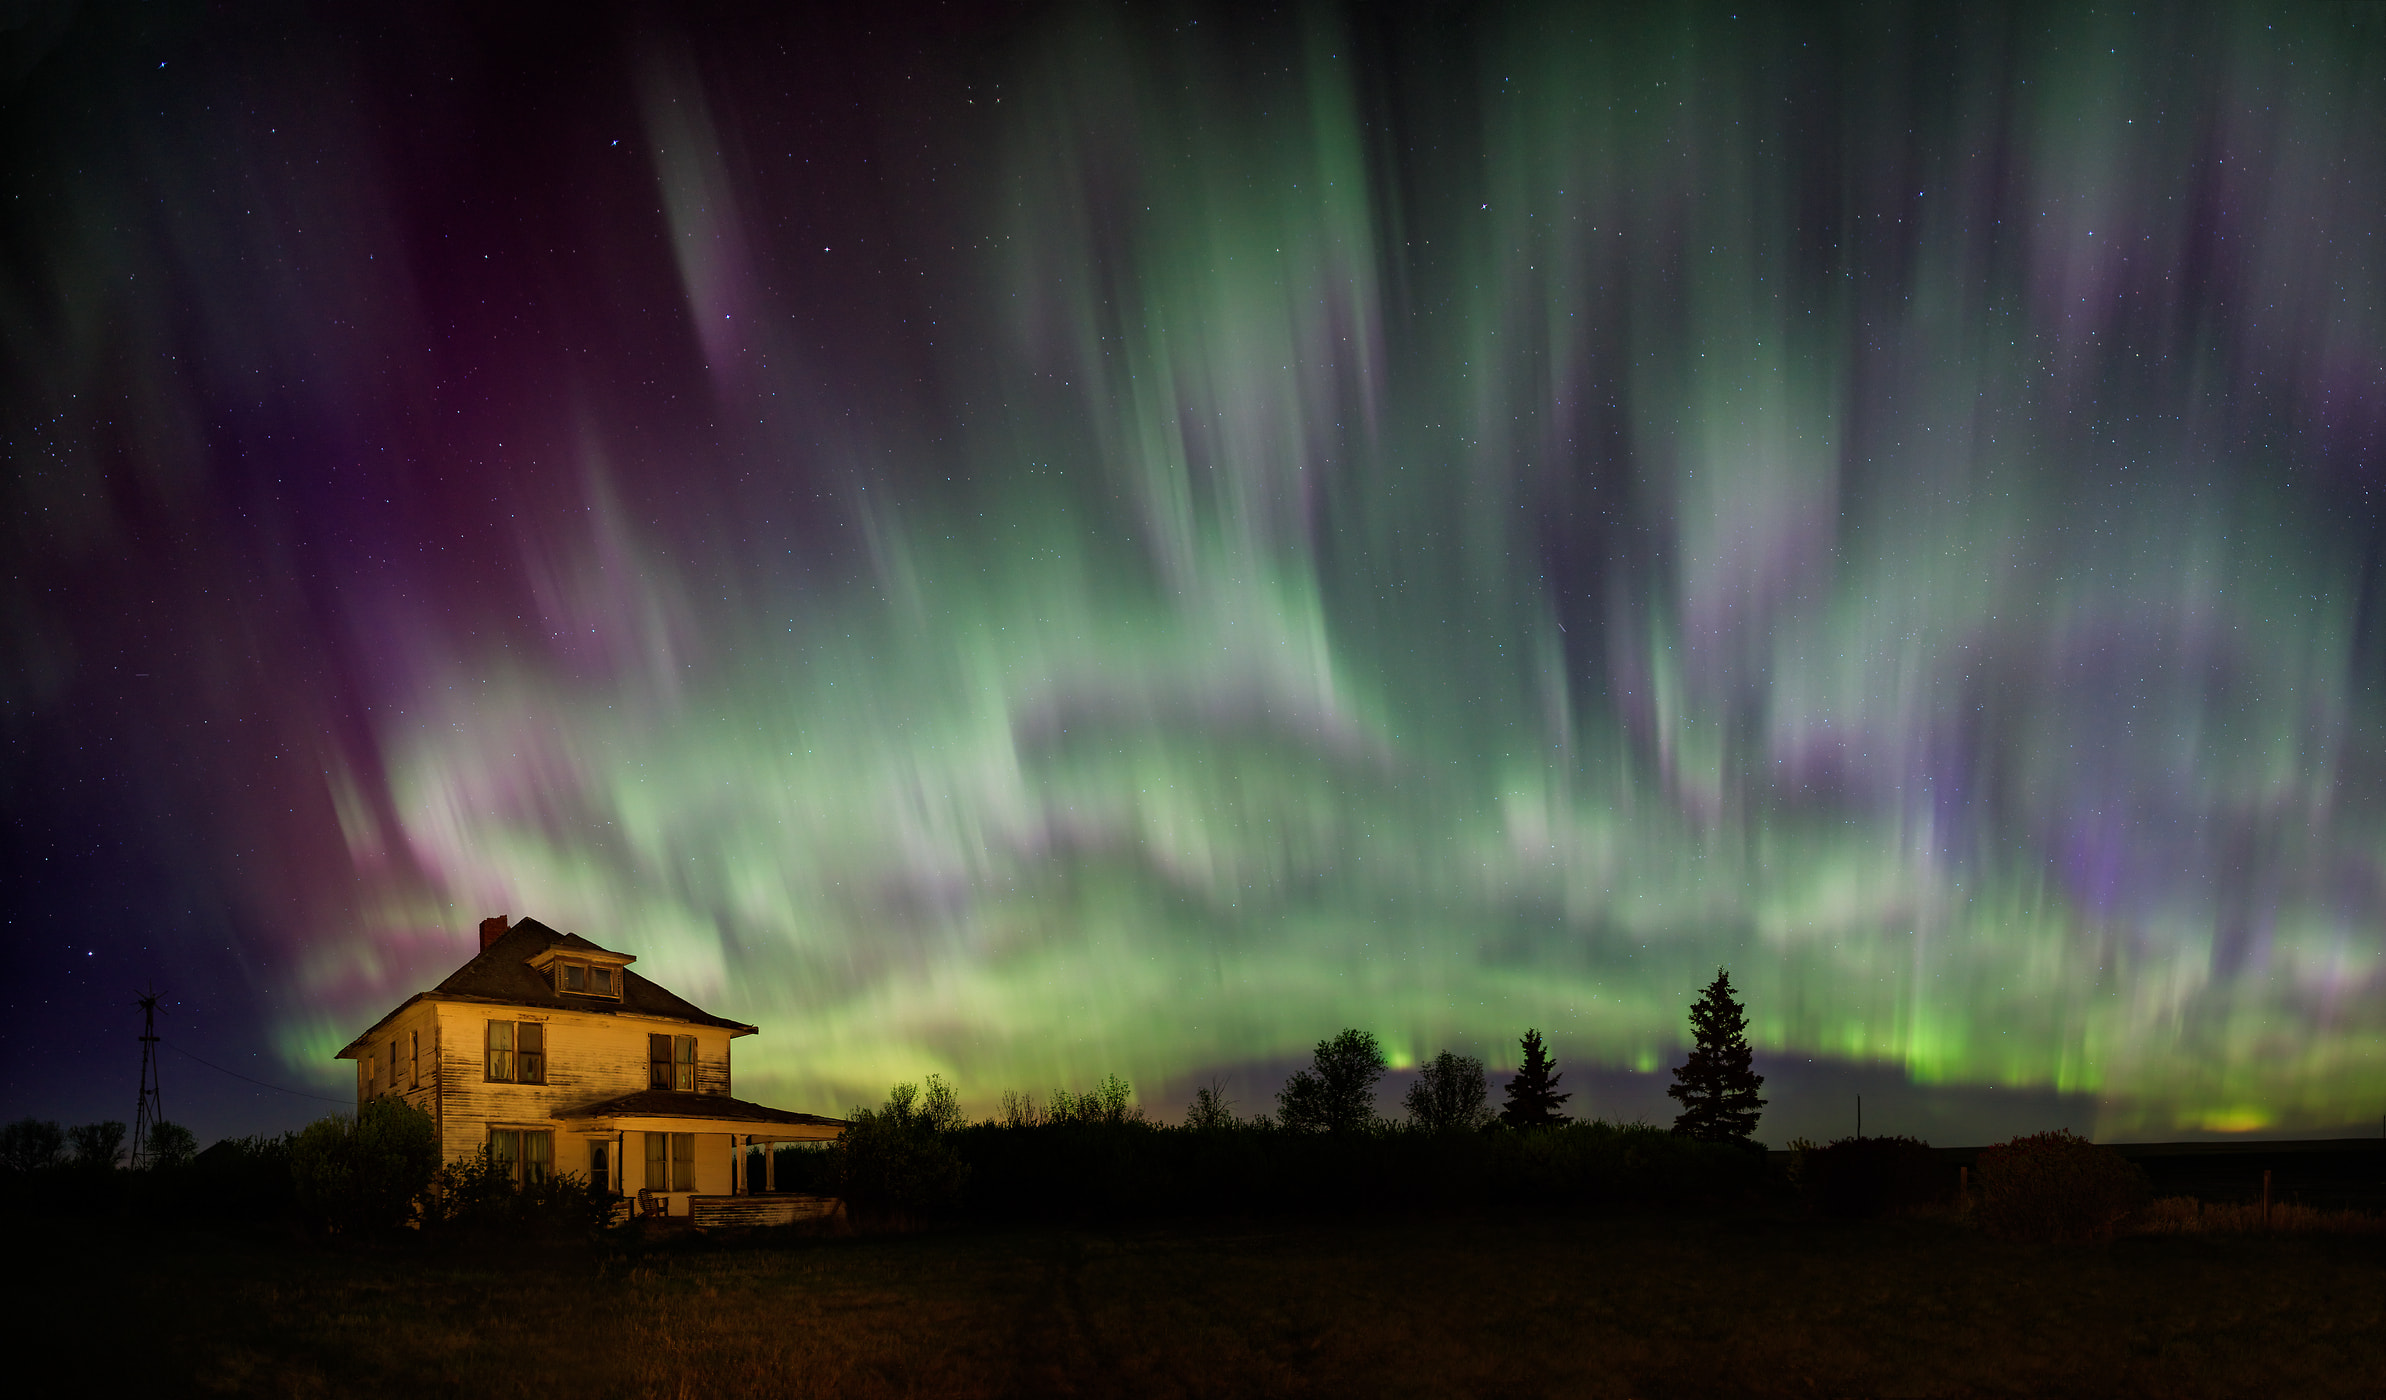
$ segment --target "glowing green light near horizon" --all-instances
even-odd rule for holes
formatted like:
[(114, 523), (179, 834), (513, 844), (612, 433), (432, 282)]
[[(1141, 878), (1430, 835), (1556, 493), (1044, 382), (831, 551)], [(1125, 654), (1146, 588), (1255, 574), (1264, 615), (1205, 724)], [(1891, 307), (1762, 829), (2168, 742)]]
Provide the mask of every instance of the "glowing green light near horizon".
[[(636, 535), (540, 544), (610, 556), (611, 627), (653, 662), (596, 688), (492, 657), (466, 657), (387, 744), (399, 833), (353, 820), (359, 852), (405, 842), (431, 887), (387, 886), (381, 922), (419, 928), (508, 907), (633, 952), (664, 983), (767, 1028), (741, 1051), (740, 1082), (809, 1102), (848, 1102), (934, 1069), (978, 1099), (1118, 1072), (1145, 1083), (1298, 1052), (1342, 1024), (1372, 1027), (1404, 1064), (1451, 1045), (1498, 1057), (1532, 1023), (1577, 1061), (1659, 1068), (1681, 1041), (1684, 997), (1730, 963), (1763, 1048), (1900, 1064), (1924, 1083), (2052, 1086), (2106, 1096), (2106, 1129), (2340, 1121), (2372, 1113), (2386, 1045), (2377, 897), (2339, 888), (2381, 857), (2378, 797), (2346, 787), (2352, 755), (2374, 757), (2373, 699), (2352, 684), (2353, 622), (2326, 523), (2242, 464), (2209, 460), (2185, 406), (2145, 395), (2091, 463), (2062, 421), (2082, 400), (2076, 327), (2032, 299), (2114, 275), (2081, 219), (2163, 137), (2110, 129), (2090, 74), (2033, 101), (2046, 226), (1989, 238), (1979, 185), (1944, 178), (1915, 209), (1913, 293), (1896, 325), (1870, 323), (1862, 249), (1820, 270), (1797, 244), (1796, 191), (1767, 141), (1759, 56), (1519, 36), (1486, 69), (1481, 163), (1413, 166), (1399, 191), (1337, 43), (1260, 89), (1148, 83), (1129, 49), (1062, 45), (984, 215), (1010, 235), (981, 290), (1008, 342), (955, 349), (951, 373), (984, 401), (1075, 405), (952, 448), (972, 493), (893, 508), (854, 499), (877, 573), (832, 601), (707, 608)], [(681, 255), (695, 305), (754, 280)], [(1559, 596), (1551, 556), (1600, 561), (1595, 596)]]

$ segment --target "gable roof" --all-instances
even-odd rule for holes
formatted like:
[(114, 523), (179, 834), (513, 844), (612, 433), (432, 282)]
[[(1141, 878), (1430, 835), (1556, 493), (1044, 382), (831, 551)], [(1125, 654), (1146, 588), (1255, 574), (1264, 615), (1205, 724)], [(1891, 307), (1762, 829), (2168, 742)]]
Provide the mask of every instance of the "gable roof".
[(401, 1011), (424, 999), (464, 1000), (599, 1014), (649, 1016), (729, 1029), (735, 1034), (756, 1034), (758, 1027), (711, 1014), (626, 967), (618, 969), (623, 991), (619, 999), (557, 992), (551, 981), (528, 961), (549, 948), (592, 953), (612, 953), (575, 933), (559, 932), (533, 919), (523, 918), (431, 990), (408, 999), (374, 1024), (334, 1058), (348, 1058)]

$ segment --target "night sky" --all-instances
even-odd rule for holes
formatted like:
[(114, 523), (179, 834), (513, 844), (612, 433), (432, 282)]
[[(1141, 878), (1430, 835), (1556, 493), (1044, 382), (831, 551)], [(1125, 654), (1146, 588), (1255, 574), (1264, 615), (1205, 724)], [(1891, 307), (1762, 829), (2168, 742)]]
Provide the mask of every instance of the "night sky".
[(132, 1118), (141, 984), (166, 992), (164, 1107), (202, 1138), (298, 1124), (354, 1097), (342, 1044), (467, 957), (484, 914), (528, 915), (637, 955), (650, 978), (765, 1031), (738, 1044), (740, 1096), (832, 1113), (935, 1070), (971, 1105), (1122, 1073), (1167, 1117), (1213, 1072), (1254, 1112), (1307, 1047), (1345, 1024), (1373, 1029), (1402, 1068), (1447, 1046), (1507, 1066), (1527, 1025), (1549, 1036), (1581, 1114), (1665, 1120), (1689, 1002), (1720, 963), (1746, 991), (1774, 1141), (1867, 1128), (1956, 1143), (2063, 1125), (2108, 1138), (2375, 1133), (2386, 1102), (2386, 16), (2373, 6), (1598, 12), (1589, 7), (625, 9), (45, 5), (0, 38), (0, 1117)]

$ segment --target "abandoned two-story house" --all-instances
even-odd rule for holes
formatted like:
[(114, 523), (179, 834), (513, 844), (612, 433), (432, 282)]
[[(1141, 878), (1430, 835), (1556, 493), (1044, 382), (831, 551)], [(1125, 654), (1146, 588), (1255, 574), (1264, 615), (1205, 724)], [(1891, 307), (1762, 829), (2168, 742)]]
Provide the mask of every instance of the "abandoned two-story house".
[[(758, 1028), (708, 1013), (629, 969), (635, 958), (527, 919), (513, 925), (503, 915), (482, 922), (479, 953), (437, 986), (406, 1000), (338, 1054), (358, 1062), (358, 1104), (398, 1095), (431, 1115), (447, 1162), (473, 1159), (484, 1151), (523, 1182), (569, 1171), (616, 1195), (636, 1195), (650, 1213), (720, 1217), (734, 1198), (769, 1191), (776, 1144), (827, 1141), (842, 1133), (840, 1120), (767, 1107), (732, 1097), (732, 1042)], [(762, 1223), (775, 1215), (749, 1200), (727, 1211), (740, 1223)]]

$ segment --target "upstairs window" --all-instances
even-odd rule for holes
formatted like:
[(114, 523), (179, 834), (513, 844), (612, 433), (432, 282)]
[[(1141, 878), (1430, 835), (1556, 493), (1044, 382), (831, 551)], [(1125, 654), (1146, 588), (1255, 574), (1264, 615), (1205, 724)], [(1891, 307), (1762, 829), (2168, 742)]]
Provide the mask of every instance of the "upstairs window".
[(518, 1023), (516, 1035), (516, 1054), (518, 1082), (542, 1085), (545, 1081), (545, 1062), (543, 1038), (544, 1025), (534, 1022)]
[(649, 1036), (650, 1089), (693, 1092), (695, 1088), (695, 1037), (662, 1035)]
[(545, 1083), (544, 1025), (534, 1022), (489, 1021), (487, 1025), (488, 1047), (488, 1081), (540, 1084)]
[(610, 966), (584, 963), (559, 961), (553, 965), (557, 992), (613, 998), (619, 997), (619, 981), (616, 969)]

